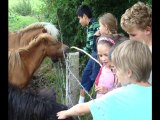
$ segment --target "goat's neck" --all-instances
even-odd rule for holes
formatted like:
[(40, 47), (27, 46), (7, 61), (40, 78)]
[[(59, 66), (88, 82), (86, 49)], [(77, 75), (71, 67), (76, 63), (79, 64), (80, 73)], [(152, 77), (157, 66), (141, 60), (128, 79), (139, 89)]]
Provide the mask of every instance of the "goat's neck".
[(31, 48), (27, 51), (29, 51), (29, 54), (27, 58), (26, 57), (27, 61), (26, 59), (27, 63), (26, 61), (26, 66), (29, 66), (27, 67), (28, 69), (28, 73), (31, 75), (35, 74), (34, 73), (40, 66), (46, 56), (46, 51), (44, 46), (37, 46), (36, 48), (34, 47), (35, 48)]

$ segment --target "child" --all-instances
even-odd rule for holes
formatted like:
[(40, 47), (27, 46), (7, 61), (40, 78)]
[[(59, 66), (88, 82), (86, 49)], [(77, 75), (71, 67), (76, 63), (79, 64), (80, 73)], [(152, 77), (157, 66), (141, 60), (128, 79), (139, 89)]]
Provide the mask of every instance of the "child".
[(116, 83), (118, 82), (114, 73), (111, 71), (110, 66), (111, 66), (110, 62), (108, 58), (109, 49), (114, 45), (116, 44), (116, 39), (115, 41), (112, 34), (109, 35), (102, 35), (98, 38), (97, 47), (97, 52), (99, 59), (103, 66), (100, 70), (97, 76), (95, 83), (95, 90), (97, 93), (96, 99), (97, 98), (98, 98), (102, 96), (103, 95), (116, 87)]
[[(93, 57), (96, 59), (97, 59), (97, 53), (93, 48), (93, 39), (94, 33), (98, 30), (99, 26), (98, 22), (93, 18), (92, 17), (92, 12), (90, 8), (86, 5), (82, 5), (78, 8), (77, 12), (78, 20), (79, 18), (79, 23), (83, 26), (87, 26), (87, 35), (86, 46), (82, 49), (85, 50), (87, 52), (89, 52), (92, 56)], [(90, 91), (90, 90), (93, 85), (95, 81), (95, 79), (97, 75), (100, 68), (100, 65), (90, 58), (88, 61), (82, 74), (82, 79), (81, 84), (83, 87), (80, 91), (80, 95), (78, 103), (83, 103), (85, 99), (85, 89), (86, 91)], [(80, 57), (82, 53), (80, 51)]]
[[(97, 40), (98, 41), (93, 41), (98, 43), (94, 43), (95, 50), (97, 46), (97, 51), (101, 53), (97, 53), (102, 64), (104, 63), (104, 67), (101, 68), (96, 79), (95, 89), (97, 93), (97, 98), (103, 95), (109, 91), (116, 87), (116, 83), (117, 83), (115, 75), (112, 72), (109, 67), (111, 65), (109, 65), (110, 63), (108, 59), (108, 55), (109, 49), (119, 41), (129, 39), (122, 34), (117, 34), (117, 20), (115, 16), (113, 14), (109, 13), (104, 13), (103, 15), (99, 17), (99, 22), (100, 26), (99, 31), (98, 30), (95, 34), (97, 37), (100, 36)], [(104, 47), (104, 51), (98, 51), (99, 50), (103, 50)]]
[[(96, 47), (97, 43), (97, 37), (101, 36), (102, 35), (114, 34), (117, 35), (115, 36), (120, 38), (125, 35), (121, 34), (118, 34), (117, 31), (118, 28), (116, 27), (118, 26), (116, 17), (111, 13), (105, 13), (99, 17), (99, 24), (100, 26), (98, 31), (93, 35), (95, 35), (94, 37), (94, 41), (93, 48), (96, 52), (97, 50), (97, 45)], [(115, 38), (117, 39), (119, 38)]]
[[(152, 53), (152, 9), (148, 6), (150, 5), (145, 4), (142, 2), (137, 2), (137, 3), (132, 6), (133, 7), (128, 8), (122, 16), (121, 19), (121, 25), (122, 29), (128, 33), (131, 40), (139, 40), (139, 41), (144, 43), (147, 44), (151, 51)], [(149, 82), (152, 83), (152, 71), (149, 80)]]
[(117, 29), (117, 27), (118, 25), (116, 17), (111, 13), (105, 13), (99, 17), (99, 26), (100, 24), (99, 32), (98, 30), (95, 34), (96, 36), (100, 36), (102, 34), (116, 34), (117, 32), (118, 27)]
[(152, 68), (152, 56), (148, 46), (138, 41), (126, 40), (115, 48), (112, 54), (111, 59), (113, 64), (115, 68), (115, 72), (119, 82), (121, 82), (122, 86), (122, 87), (117, 88), (102, 96), (101, 98), (89, 101), (89, 102), (78, 104), (74, 106), (68, 110), (62, 111), (57, 113), (58, 119), (64, 119), (70, 116), (73, 116), (84, 115), (90, 112), (91, 112), (92, 115), (94, 120), (151, 120), (152, 118), (152, 88), (150, 84), (148, 82), (149, 75)]

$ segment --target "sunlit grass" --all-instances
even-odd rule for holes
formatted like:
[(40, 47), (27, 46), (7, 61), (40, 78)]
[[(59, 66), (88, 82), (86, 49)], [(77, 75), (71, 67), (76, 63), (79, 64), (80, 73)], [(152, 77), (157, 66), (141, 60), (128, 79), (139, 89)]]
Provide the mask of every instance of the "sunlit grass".
[[(31, 5), (33, 10), (37, 11), (38, 9), (39, 11), (39, 8), (42, 4), (43, 6), (43, 0), (30, 0)], [(23, 0), (11, 0), (7, 1), (9, 2), (8, 6), (9, 4), (9, 8), (10, 8), (18, 4), (18, 3), (22, 1)]]
[(9, 31), (15, 31), (21, 28), (25, 27), (30, 24), (34, 22), (38, 22), (38, 19), (34, 17), (30, 16), (17, 16), (19, 15), (11, 17), (10, 18), (8, 24), (9, 22)]

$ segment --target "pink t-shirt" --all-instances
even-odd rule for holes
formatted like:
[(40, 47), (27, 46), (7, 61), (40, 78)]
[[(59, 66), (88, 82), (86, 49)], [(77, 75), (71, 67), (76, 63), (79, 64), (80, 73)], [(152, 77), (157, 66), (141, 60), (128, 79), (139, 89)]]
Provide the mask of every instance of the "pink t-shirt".
[[(97, 86), (104, 86), (106, 89), (111, 90), (114, 88), (115, 88), (115, 81), (116, 83), (115, 79), (116, 81), (114, 73), (108, 68), (104, 66), (100, 69), (100, 70), (97, 76), (95, 84)], [(105, 94), (100, 94), (98, 92), (96, 98), (98, 98), (102, 96), (103, 95)]]

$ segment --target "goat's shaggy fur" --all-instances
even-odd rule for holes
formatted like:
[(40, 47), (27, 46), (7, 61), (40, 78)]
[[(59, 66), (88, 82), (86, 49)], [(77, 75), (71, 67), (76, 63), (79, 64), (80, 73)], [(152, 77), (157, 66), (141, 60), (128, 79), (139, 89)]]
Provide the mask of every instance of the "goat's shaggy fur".
[[(8, 120), (57, 120), (56, 113), (62, 110), (65, 110), (69, 108), (65, 105), (60, 104), (56, 102), (56, 100), (55, 93), (53, 89), (49, 89), (45, 88), (46, 89), (40, 89), (36, 91), (35, 90), (27, 89), (20, 89), (14, 86), (9, 84), (8, 89)], [(69, 118), (66, 120), (73, 120), (73, 118)]]

